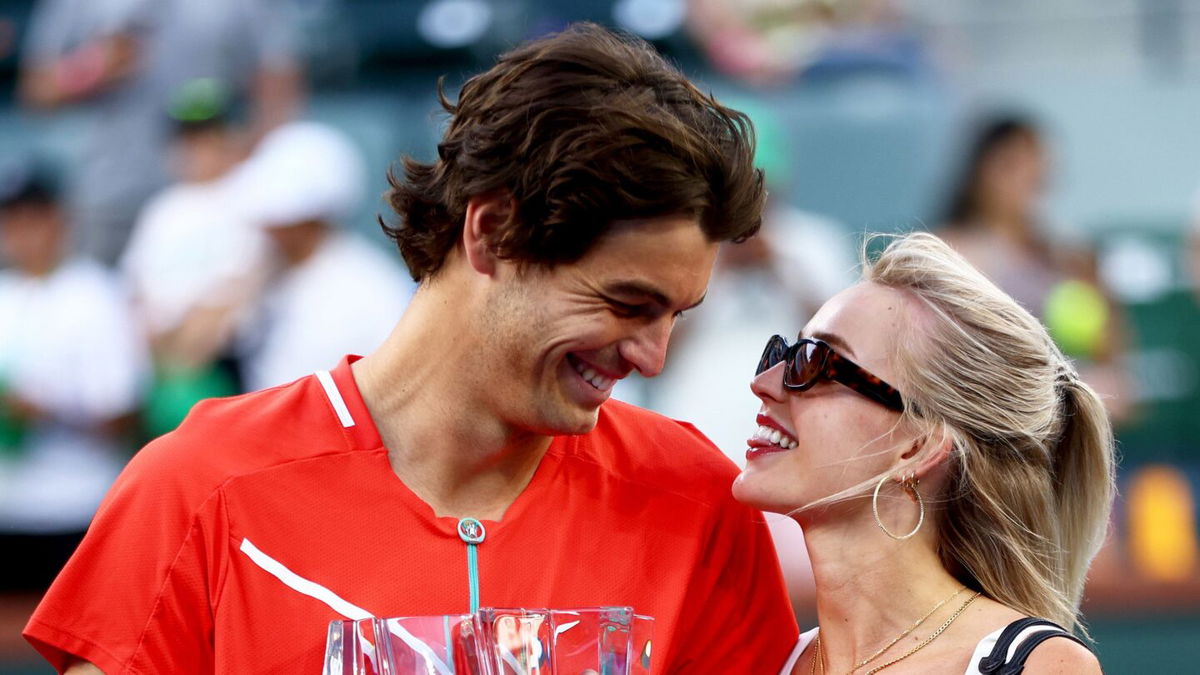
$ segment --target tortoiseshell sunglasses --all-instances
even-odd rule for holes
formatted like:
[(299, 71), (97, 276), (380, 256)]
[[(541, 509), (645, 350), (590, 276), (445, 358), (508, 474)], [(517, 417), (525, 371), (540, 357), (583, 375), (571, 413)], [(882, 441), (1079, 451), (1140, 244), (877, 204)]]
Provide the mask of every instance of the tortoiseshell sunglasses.
[(837, 352), (828, 344), (820, 340), (803, 338), (789, 346), (785, 338), (775, 334), (769, 340), (758, 364), (756, 376), (781, 362), (787, 361), (783, 377), (783, 386), (792, 391), (805, 391), (822, 379), (835, 381), (895, 411), (903, 411), (904, 403), (898, 390)]

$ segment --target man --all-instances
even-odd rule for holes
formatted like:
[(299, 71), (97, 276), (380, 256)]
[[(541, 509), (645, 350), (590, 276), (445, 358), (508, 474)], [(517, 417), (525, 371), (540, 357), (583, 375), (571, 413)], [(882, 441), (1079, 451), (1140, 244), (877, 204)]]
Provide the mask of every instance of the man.
[(345, 617), (447, 614), (487, 607), (630, 606), (655, 618), (654, 673), (770, 673), (783, 662), (796, 629), (762, 515), (739, 507), (729, 497), (735, 468), (693, 428), (607, 398), (615, 381), (636, 370), (650, 377), (661, 370), (675, 316), (701, 302), (720, 240), (749, 237), (759, 226), (764, 195), (746, 119), (699, 92), (643, 43), (618, 38), (595, 26), (582, 26), (518, 48), (463, 87), (434, 164), (405, 161), (405, 178), (393, 178), (392, 202), (403, 222), (390, 230), (420, 286), (395, 330), (377, 352), (287, 385), (243, 397), (200, 404), (180, 429), (142, 450), (119, 480), (80, 549), (32, 618), (24, 634), (58, 669), (84, 659), (75, 672), (317, 672), (328, 621)]

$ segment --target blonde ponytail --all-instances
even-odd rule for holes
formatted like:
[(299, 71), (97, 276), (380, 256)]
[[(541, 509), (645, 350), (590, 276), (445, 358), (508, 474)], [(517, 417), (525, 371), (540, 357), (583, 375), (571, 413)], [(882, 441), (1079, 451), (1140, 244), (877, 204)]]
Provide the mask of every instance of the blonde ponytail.
[(940, 510), (938, 550), (944, 565), (966, 583), (1024, 614), (1043, 617), (1082, 632), (1078, 611), (1087, 569), (1104, 538), (1113, 497), (1113, 437), (1101, 399), (1080, 378), (1040, 323), (938, 238), (925, 232), (896, 237), (876, 260), (866, 263), (864, 279), (912, 294), (921, 315), (908, 339), (901, 342), (896, 358), (907, 406), (904, 417), (933, 434), (949, 430), (954, 439), (950, 471)]
[(1088, 566), (1102, 544), (1114, 495), (1114, 463), (1111, 425), (1103, 402), (1093, 389), (1072, 373), (1063, 384), (1065, 428), (1053, 454), (1056, 494), (1062, 521), (1062, 545), (1065, 555), (1065, 580), (1070, 599), (1077, 606), (1081, 599)]

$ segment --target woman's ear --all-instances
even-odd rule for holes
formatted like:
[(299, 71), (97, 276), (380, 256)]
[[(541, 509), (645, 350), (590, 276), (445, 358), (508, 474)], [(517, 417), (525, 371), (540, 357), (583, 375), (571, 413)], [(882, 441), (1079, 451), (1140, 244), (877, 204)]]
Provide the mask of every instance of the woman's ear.
[(950, 429), (943, 425), (938, 429), (914, 439), (910, 448), (900, 457), (904, 460), (915, 460), (915, 462), (910, 471), (918, 478), (925, 476), (945, 463), (950, 456), (953, 449), (954, 439)]
[(478, 273), (490, 276), (495, 273), (499, 259), (492, 246), (493, 234), (507, 224), (515, 216), (515, 204), (509, 193), (502, 191), (494, 191), (471, 197), (467, 204), (461, 241), (467, 263)]

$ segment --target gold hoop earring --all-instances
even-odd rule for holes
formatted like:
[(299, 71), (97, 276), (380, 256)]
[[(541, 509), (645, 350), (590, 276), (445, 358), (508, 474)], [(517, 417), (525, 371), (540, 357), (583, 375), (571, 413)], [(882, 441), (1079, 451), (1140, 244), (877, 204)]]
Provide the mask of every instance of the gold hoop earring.
[(902, 541), (909, 539), (918, 533), (923, 524), (925, 517), (925, 507), (922, 496), (917, 488), (918, 481), (911, 473), (908, 478), (901, 480), (901, 487), (909, 491), (914, 495), (919, 506), (919, 517), (916, 526), (908, 533), (904, 535), (897, 535), (888, 530), (880, 518), (877, 503), (880, 489), (890, 476), (884, 476), (877, 484), (874, 490), (872, 500), (872, 509), (875, 521), (879, 528), (892, 539)]

